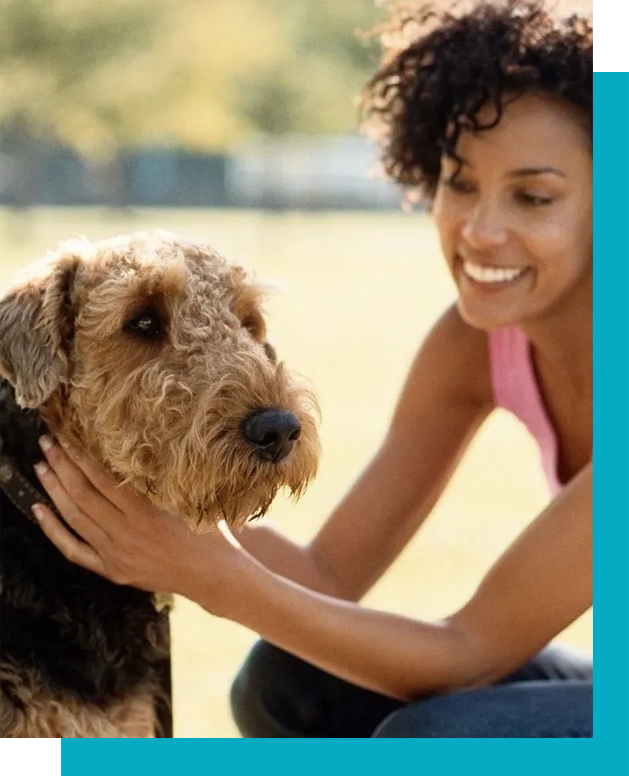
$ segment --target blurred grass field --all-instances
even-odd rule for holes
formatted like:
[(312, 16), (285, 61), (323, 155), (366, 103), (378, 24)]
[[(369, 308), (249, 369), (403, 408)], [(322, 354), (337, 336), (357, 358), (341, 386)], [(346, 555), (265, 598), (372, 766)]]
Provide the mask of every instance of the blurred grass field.
[[(271, 338), (283, 359), (312, 382), (321, 403), (323, 456), (318, 478), (298, 504), (278, 499), (269, 517), (298, 542), (310, 539), (375, 450), (384, 433), (411, 358), (432, 323), (454, 297), (454, 290), (441, 261), (436, 235), (428, 218), (417, 214), (278, 214), (220, 211), (138, 211), (122, 216), (98, 210), (35, 210), (24, 223), (0, 209), (0, 291), (6, 288), (16, 268), (34, 259), (63, 239), (83, 234), (93, 239), (144, 228), (168, 228), (207, 240), (229, 257), (253, 269), (259, 278), (277, 281), (281, 289), (268, 302)], [(473, 591), (490, 564), (548, 500), (536, 446), (518, 421), (499, 410), (485, 423), (429, 521), (366, 600), (369, 605), (417, 617), (443, 616), (462, 604)], [(175, 733), (177, 737), (238, 737), (227, 706), (230, 681), (256, 636), (239, 626), (212, 617), (195, 605), (179, 599), (173, 617)], [(592, 616), (589, 612), (560, 635), (558, 642), (590, 650), (592, 645)]]

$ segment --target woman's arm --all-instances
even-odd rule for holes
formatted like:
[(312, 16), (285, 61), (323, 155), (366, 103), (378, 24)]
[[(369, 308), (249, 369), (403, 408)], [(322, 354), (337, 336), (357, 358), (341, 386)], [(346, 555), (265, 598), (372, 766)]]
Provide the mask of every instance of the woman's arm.
[[(592, 605), (592, 466), (580, 473), (531, 525), (493, 567), (469, 603), (452, 616), (438, 622), (423, 622), (374, 610), (312, 591), (270, 570), (246, 552), (224, 526), (202, 538), (185, 531), (180, 520), (164, 514), (159, 521), (141, 514), (131, 529), (125, 519), (108, 514), (97, 528), (82, 514), (72, 512), (54, 486), (50, 488), (74, 527), (92, 546), (77, 541), (48, 513), (41, 527), (69, 558), (116, 581), (152, 589), (156, 574), (163, 587), (185, 595), (216, 615), (231, 619), (259, 633), (266, 640), (352, 682), (401, 699), (412, 699), (425, 694), (488, 684), (514, 669)], [(83, 464), (91, 478), (103, 475)]]
[(202, 606), (258, 632), (264, 639), (328, 671), (360, 685), (406, 701), (428, 693), (481, 686), (495, 681), (521, 665), (590, 606), (592, 601), (592, 472), (590, 467), (575, 478), (495, 564), (468, 605), (442, 622), (422, 622), (365, 608), (305, 590), (240, 555), (239, 586), (245, 594), (221, 600), (214, 589), (208, 592), (201, 581), (194, 597)]
[(550, 504), (507, 550), (486, 576), (473, 597), (450, 621), (456, 628), (469, 634), (475, 644), (472, 651), (481, 670), (478, 680), (481, 684), (491, 683), (508, 674), (540, 649), (590, 607), (593, 601), (593, 464), (590, 463), (558, 494)]

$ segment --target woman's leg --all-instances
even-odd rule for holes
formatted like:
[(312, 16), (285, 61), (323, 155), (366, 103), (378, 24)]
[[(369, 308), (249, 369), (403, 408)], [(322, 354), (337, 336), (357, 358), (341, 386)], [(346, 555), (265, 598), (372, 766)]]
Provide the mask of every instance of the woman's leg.
[(550, 645), (537, 654), (533, 659), (504, 679), (499, 684), (508, 684), (523, 681), (575, 679), (593, 681), (593, 663), (591, 655), (576, 650)]
[(291, 737), (328, 738), (368, 738), (380, 722), (393, 711), (404, 706), (402, 702), (368, 691), (337, 678), (261, 640), (254, 646), (232, 685), (231, 704), (234, 720), (244, 738)]
[(474, 691), (454, 693), (411, 704), (389, 715), (374, 732), (373, 737), (386, 738), (591, 738), (593, 734), (593, 681), (577, 679), (557, 680), (547, 679), (499, 685)]
[(373, 737), (427, 738), (432, 737), (455, 738), (516, 738), (593, 737), (593, 665), (590, 657), (571, 650), (549, 646), (533, 659), (495, 686), (473, 691), (453, 693), (409, 704), (388, 716), (374, 732)]
[[(232, 685), (231, 700), (234, 719), (243, 737), (257, 738), (270, 737), (285, 737), (342, 738), (371, 737), (374, 731), (385, 718), (393, 719), (395, 712), (432, 702), (427, 700), (412, 705), (361, 688), (332, 676), (264, 642), (257, 642)], [(550, 646), (507, 679), (509, 683), (541, 680), (592, 679), (591, 660)], [(399, 737), (423, 737), (419, 734)]]

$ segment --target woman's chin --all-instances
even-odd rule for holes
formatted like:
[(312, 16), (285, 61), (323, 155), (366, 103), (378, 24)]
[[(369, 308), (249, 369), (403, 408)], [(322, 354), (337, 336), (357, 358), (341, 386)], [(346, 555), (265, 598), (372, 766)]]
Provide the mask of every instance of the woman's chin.
[(480, 305), (471, 303), (467, 303), (465, 299), (459, 297), (458, 304), (458, 309), (462, 319), (470, 326), (476, 329), (486, 331), (511, 326), (517, 326), (520, 320), (520, 316), (516, 315), (513, 310), (508, 310), (492, 309), (486, 305)]

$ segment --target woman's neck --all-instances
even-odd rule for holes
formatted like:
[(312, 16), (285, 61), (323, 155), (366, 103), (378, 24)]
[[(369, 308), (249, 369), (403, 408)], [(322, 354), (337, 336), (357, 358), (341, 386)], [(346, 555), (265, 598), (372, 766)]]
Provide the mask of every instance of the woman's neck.
[(593, 328), (592, 289), (591, 284), (589, 289), (585, 289), (580, 299), (576, 294), (572, 299), (569, 306), (565, 305), (551, 313), (543, 319), (523, 323), (520, 327), (531, 343), (538, 366), (560, 373), (576, 393), (584, 397), (591, 396), (593, 379)]

